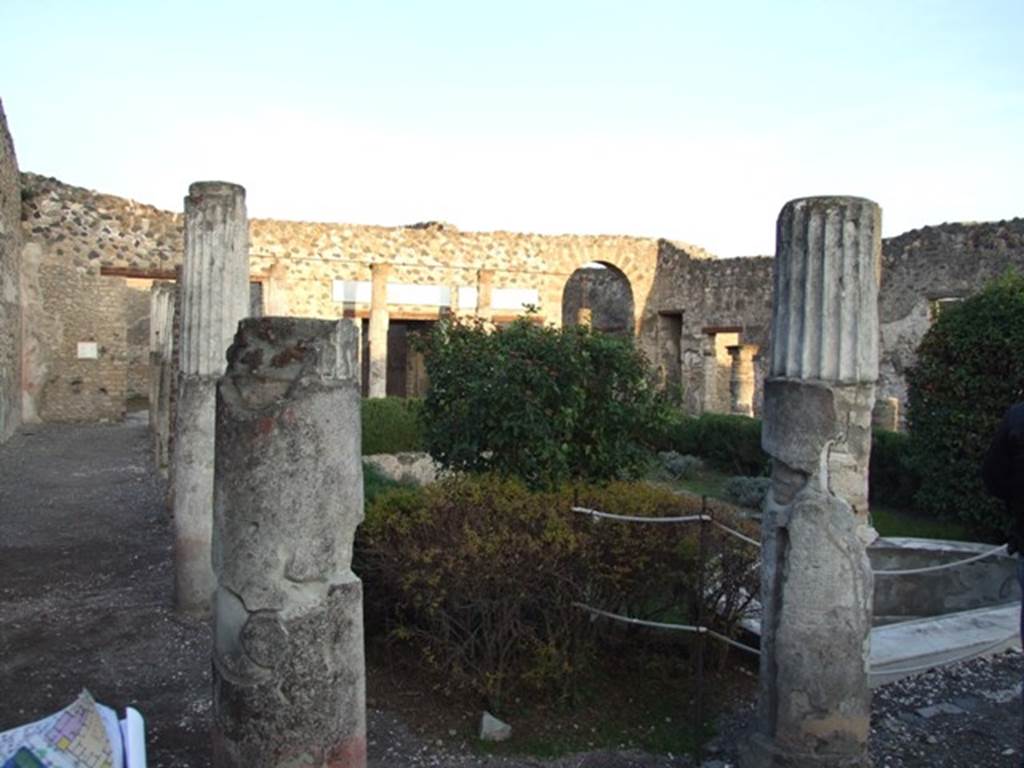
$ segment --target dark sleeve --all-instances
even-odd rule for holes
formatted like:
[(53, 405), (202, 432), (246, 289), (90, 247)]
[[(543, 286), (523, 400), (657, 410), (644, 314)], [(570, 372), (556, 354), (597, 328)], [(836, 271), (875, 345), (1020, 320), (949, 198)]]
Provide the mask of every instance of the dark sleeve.
[(985, 456), (982, 468), (982, 476), (986, 490), (992, 495), (1006, 501), (1010, 494), (1009, 484), (1012, 472), (1012, 459), (1009, 442), (1009, 419), (1005, 416), (1000, 423)]

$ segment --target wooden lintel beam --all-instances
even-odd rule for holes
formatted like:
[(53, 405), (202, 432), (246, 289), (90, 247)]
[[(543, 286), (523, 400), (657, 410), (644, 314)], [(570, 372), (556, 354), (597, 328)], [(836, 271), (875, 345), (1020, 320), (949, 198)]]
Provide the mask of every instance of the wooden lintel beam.
[(177, 279), (176, 270), (158, 269), (147, 269), (103, 266), (100, 269), (101, 276), (121, 277), (128, 278), (160, 280), (166, 280), (173, 281)]

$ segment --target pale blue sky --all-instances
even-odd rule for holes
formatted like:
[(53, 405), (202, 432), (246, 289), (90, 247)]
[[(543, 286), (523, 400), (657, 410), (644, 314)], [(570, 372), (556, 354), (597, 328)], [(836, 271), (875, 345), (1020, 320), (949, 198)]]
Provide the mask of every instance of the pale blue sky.
[(883, 205), (885, 235), (943, 221), (992, 220), (1024, 214), (1024, 0), (801, 2), (514, 1), (502, 2), (288, 2), (0, 0), (0, 88), (22, 169), (56, 176), (67, 182), (177, 210), (191, 180), (221, 178), (247, 186), (250, 215), (380, 224), (442, 219), (463, 228), (665, 236), (695, 243), (723, 256), (774, 252), (774, 220), (784, 201), (808, 194), (858, 194)]

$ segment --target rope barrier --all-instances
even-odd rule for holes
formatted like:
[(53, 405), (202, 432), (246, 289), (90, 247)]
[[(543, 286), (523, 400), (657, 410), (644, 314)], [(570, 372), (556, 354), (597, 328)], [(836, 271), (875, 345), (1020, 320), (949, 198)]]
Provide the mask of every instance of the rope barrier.
[(573, 512), (589, 515), (595, 518), (623, 522), (651, 523), (655, 524), (664, 523), (668, 524), (677, 523), (709, 522), (729, 534), (757, 547), (761, 546), (760, 542), (744, 534), (721, 523), (709, 515), (672, 516), (664, 517), (618, 515), (588, 508), (575, 506), (571, 508)]
[[(603, 610), (575, 601), (574, 606), (597, 616), (629, 624), (673, 631), (681, 631), (710, 636), (738, 649), (757, 656), (761, 655), (760, 650), (734, 640), (705, 626), (668, 623), (636, 618)], [(719, 522), (707, 514), (661, 517), (618, 515), (583, 507), (573, 506), (571, 511), (600, 519), (606, 519), (619, 522), (630, 522), (654, 524), (674, 524), (700, 522), (709, 522), (726, 533), (760, 549), (760, 542)], [(872, 669), (873, 674), (904, 676), (918, 673), (986, 654), (998, 647), (1012, 641), (1015, 634), (980, 648), (968, 650), (959, 655), (941, 661), (917, 666), (892, 669)], [(886, 570), (876, 570), (872, 573), (877, 576), (904, 576), (930, 573), (963, 566), (1005, 552), (1008, 547), (1004, 544), (971, 557), (949, 563), (912, 569)]]
[(1004, 544), (972, 557), (961, 560), (943, 564), (912, 569), (892, 570), (877, 570), (873, 571), (874, 575), (879, 576), (897, 576), (914, 575), (939, 571), (964, 565), (981, 560), (1006, 550), (1006, 545)]
[(573, 512), (590, 515), (592, 517), (622, 522), (657, 523), (683, 523), (711, 521), (711, 517), (706, 515), (697, 515), (670, 517), (636, 516), (618, 515), (587, 508), (575, 506), (571, 508)]
[(613, 620), (635, 625), (677, 631), (682, 631), (708, 635), (724, 642), (737, 648), (759, 656), (759, 650), (738, 642), (728, 637), (703, 626), (668, 623), (635, 618), (598, 609), (575, 601), (573, 605), (592, 614)]
[(741, 533), (713, 519), (710, 521), (717, 527), (737, 538), (759, 548), (762, 546), (760, 542)]
[[(618, 515), (583, 507), (571, 507), (573, 512), (589, 515), (598, 519), (607, 519), (619, 522), (632, 522), (658, 524), (671, 524), (701, 522), (709, 522), (725, 532), (751, 545), (761, 548), (760, 542), (720, 522), (709, 515), (672, 516), (664, 517)], [(1004, 544), (977, 555), (961, 560), (943, 564), (912, 569), (886, 570), (876, 570), (872, 573), (881, 576), (895, 576), (914, 575), (939, 571), (954, 568), (981, 560), (1006, 551), (1006, 545)]]

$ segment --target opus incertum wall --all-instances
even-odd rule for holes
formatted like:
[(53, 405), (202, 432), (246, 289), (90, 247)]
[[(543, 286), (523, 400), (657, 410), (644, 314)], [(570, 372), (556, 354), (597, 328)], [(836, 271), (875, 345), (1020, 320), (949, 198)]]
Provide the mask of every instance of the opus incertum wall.
[[(502, 321), (517, 315), (514, 298), (535, 297), (541, 320), (561, 324), (564, 289), (577, 268), (594, 261), (616, 268), (628, 281), (634, 305), (632, 324), (655, 373), (689, 410), (761, 410), (771, 309), (771, 257), (716, 259), (697, 247), (663, 240), (617, 236), (553, 236), (500, 232), (463, 232), (443, 224), (390, 227), (255, 220), (250, 221), (250, 280), (258, 284), (264, 314), (367, 320), (371, 317), (373, 265), (388, 265), (386, 308), (389, 325), (435, 319), (451, 311)], [(131, 278), (172, 280), (182, 258), (183, 216), (23, 172), (21, 209), (23, 310), (25, 317), (24, 371), (21, 377), (27, 418), (48, 421), (91, 421), (121, 418), (131, 393), (148, 391), (148, 384), (130, 379), (131, 360), (148, 361), (147, 330), (140, 327), (133, 300), (143, 287), (130, 284)], [(1013, 264), (1024, 270), (1024, 218), (1004, 222), (923, 228), (883, 242), (879, 311), (881, 336), (879, 398), (905, 398), (904, 372), (938, 305), (969, 293)], [(737, 403), (731, 392), (736, 375), (753, 382), (754, 394)], [(745, 346), (743, 369), (733, 373), (729, 346)], [(78, 342), (95, 344), (96, 357), (79, 357)], [(426, 289), (419, 299), (410, 286)]]

